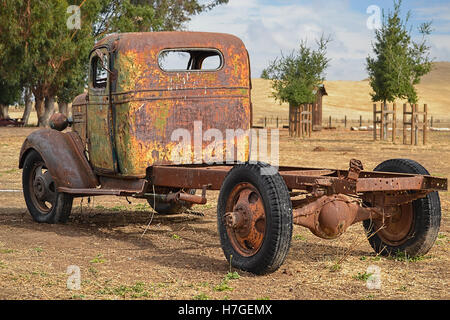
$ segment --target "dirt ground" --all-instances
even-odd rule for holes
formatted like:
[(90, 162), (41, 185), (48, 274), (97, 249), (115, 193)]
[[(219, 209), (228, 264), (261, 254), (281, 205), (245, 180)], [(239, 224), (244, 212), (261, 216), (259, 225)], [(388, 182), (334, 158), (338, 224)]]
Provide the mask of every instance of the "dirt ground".
[[(231, 270), (222, 252), (217, 231), (215, 206), (217, 201), (217, 192), (209, 192), (207, 205), (193, 208), (205, 216), (192, 213), (165, 217), (154, 214), (145, 201), (132, 199), (130, 205), (125, 199), (110, 197), (87, 198), (75, 200), (71, 217), (66, 225), (38, 224), (32, 221), (20, 192), (0, 192), (0, 299), (273, 299), (449, 299), (450, 192), (441, 192), (442, 220), (438, 239), (429, 253), (416, 259), (376, 256), (367, 241), (361, 224), (354, 225), (339, 239), (330, 241), (317, 238), (305, 228), (294, 226), (292, 245), (285, 263), (273, 274), (257, 276), (235, 269)], [(346, 169), (351, 158), (361, 159), (366, 169), (372, 170), (378, 163), (391, 158), (409, 158), (421, 162), (433, 175), (450, 178), (450, 133), (430, 133), (430, 145), (413, 147), (385, 142), (373, 142), (371, 132), (330, 131), (325, 130), (306, 140), (289, 138), (282, 130), (280, 143), (281, 165), (296, 165)], [(21, 190), (21, 171), (17, 167), (19, 151), (24, 138), (35, 129), (29, 128), (0, 128), (0, 190)], [(368, 289), (366, 285), (368, 270), (372, 265), (380, 269), (381, 289)], [(67, 281), (72, 277), (69, 266), (79, 266), (81, 278), (81, 290), (68, 290)]]

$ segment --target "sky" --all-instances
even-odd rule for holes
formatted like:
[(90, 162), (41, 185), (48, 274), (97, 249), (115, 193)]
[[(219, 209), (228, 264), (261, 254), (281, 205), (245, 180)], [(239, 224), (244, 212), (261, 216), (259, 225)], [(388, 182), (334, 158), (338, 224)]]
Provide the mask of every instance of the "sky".
[[(323, 34), (331, 36), (332, 40), (328, 48), (328, 57), (332, 59), (326, 73), (326, 80), (361, 80), (367, 78), (365, 67), (366, 58), (372, 51), (372, 43), (374, 39), (374, 30), (370, 28), (376, 23), (377, 12), (392, 9), (393, 0), (327, 0), (230, 0), (228, 4), (193, 17), (186, 29), (192, 31), (221, 32), (235, 35), (243, 40), (250, 54), (252, 73), (252, 77), (259, 77), (263, 69), (272, 61), (283, 53), (287, 54), (296, 49), (301, 41), (306, 39), (308, 44), (314, 47), (315, 41)], [(402, 0), (402, 13), (411, 12), (410, 24), (415, 31), (421, 23), (433, 20), (433, 33), (428, 39), (431, 49), (431, 57), (438, 61), (450, 61), (450, 0)], [(421, 35), (414, 31), (413, 35), (419, 40)]]

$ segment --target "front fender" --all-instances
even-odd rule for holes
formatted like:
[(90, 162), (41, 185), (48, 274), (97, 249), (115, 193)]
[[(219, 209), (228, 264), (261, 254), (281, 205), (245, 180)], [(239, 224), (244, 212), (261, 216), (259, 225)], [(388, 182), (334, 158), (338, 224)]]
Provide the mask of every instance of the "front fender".
[(97, 178), (84, 154), (81, 139), (76, 132), (69, 132), (65, 133), (50, 129), (40, 129), (30, 134), (23, 143), (20, 153), (19, 168), (23, 168), (24, 162), (27, 155), (31, 150), (37, 151), (41, 156), (54, 181), (57, 188), (64, 187), (80, 189), (87, 188), (95, 188), (99, 183)]

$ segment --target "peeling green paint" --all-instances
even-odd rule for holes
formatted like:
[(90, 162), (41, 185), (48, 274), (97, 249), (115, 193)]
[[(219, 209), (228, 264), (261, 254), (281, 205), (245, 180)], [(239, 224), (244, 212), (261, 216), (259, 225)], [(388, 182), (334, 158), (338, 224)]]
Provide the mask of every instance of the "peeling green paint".
[(166, 126), (169, 113), (169, 108), (170, 106), (168, 102), (161, 102), (157, 104), (158, 109), (157, 116), (154, 123), (155, 128), (156, 128), (161, 136), (164, 136)]

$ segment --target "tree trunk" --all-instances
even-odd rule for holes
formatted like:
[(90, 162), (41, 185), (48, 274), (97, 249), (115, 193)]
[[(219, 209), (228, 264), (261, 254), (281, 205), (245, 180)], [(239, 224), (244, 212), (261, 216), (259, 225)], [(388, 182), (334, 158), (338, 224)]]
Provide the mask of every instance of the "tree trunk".
[(42, 115), (39, 119), (39, 127), (48, 127), (49, 125), (49, 118), (54, 114), (55, 108), (54, 103), (55, 105), (55, 98), (52, 96), (47, 96), (49, 97), (45, 97), (44, 110), (43, 114)]
[(296, 107), (293, 103), (289, 103), (289, 136), (292, 137), (295, 135), (296, 126), (295, 115)]
[(0, 119), (9, 119), (9, 116), (8, 111), (9, 107), (8, 105), (0, 104)]
[(69, 103), (60, 101), (59, 103), (58, 101), (58, 105), (59, 113), (61, 113), (68, 117), (68, 104)]
[(44, 104), (44, 97), (42, 96), (40, 96), (35, 93), (34, 92), (35, 100), (35, 108), (38, 120), (38, 126), (41, 126), (41, 118), (43, 117), (45, 109)]
[(24, 101), (25, 105), (24, 114), (23, 112), (22, 120), (24, 124), (24, 126), (28, 125), (29, 119), (30, 114), (32, 110), (32, 99), (31, 101), (32, 94), (31, 90), (27, 88), (28, 89), (25, 89)]

